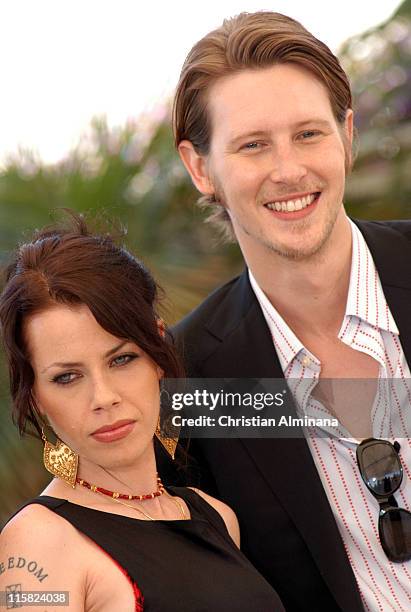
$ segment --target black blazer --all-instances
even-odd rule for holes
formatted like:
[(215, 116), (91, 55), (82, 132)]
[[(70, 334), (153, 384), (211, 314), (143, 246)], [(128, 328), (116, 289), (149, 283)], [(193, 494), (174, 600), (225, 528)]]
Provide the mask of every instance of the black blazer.
[[(363, 609), (355, 578), (344, 549), (341, 537), (308, 446), (304, 439), (193, 439), (190, 449), (199, 463), (203, 478), (199, 485), (229, 504), (237, 514), (241, 528), (243, 550), (279, 594), (287, 611), (330, 611), (358, 612)], [(245, 270), (243, 274), (217, 290), (175, 327), (174, 332), (186, 365), (187, 377), (280, 378), (283, 374), (265, 320)], [(367, 242), (377, 267), (388, 304), (400, 331), (400, 337), (407, 361), (411, 365), (411, 221), (377, 222), (356, 221)], [(170, 480), (170, 474), (161, 456), (160, 466)]]

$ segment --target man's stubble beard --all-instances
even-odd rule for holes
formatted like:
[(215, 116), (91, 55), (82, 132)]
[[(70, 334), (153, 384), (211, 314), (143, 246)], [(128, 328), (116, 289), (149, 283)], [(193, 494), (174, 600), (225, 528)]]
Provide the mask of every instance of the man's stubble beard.
[[(238, 225), (244, 234), (248, 236), (255, 241), (257, 241), (269, 251), (285, 259), (293, 261), (306, 261), (321, 255), (331, 235), (342, 205), (342, 200), (340, 206), (333, 208), (333, 214), (328, 215), (320, 239), (309, 247), (301, 248), (287, 248), (286, 245), (282, 245), (268, 240), (262, 234), (258, 236), (254, 235), (245, 226), (240, 223)], [(216, 202), (226, 210), (230, 219), (232, 229), (237, 241), (241, 248), (241, 242), (236, 231), (235, 225), (232, 220), (232, 216), (229, 208), (226, 203), (226, 198), (223, 190), (216, 180), (214, 181)], [(295, 233), (299, 233), (304, 234), (310, 224), (309, 219), (301, 219), (294, 225)], [(289, 229), (293, 230), (292, 225)]]
[[(287, 246), (265, 240), (261, 236), (260, 241), (269, 251), (278, 255), (285, 259), (293, 261), (305, 261), (316, 258), (321, 256), (329, 242), (330, 237), (334, 228), (340, 209), (336, 208), (333, 215), (326, 219), (319, 238), (309, 245), (299, 248), (300, 247), (287, 248)], [(303, 235), (305, 231), (309, 231), (309, 221), (305, 219), (301, 219), (298, 223), (298, 227), (294, 228)], [(246, 228), (241, 229), (250, 235)], [(294, 229), (291, 227), (291, 231)]]

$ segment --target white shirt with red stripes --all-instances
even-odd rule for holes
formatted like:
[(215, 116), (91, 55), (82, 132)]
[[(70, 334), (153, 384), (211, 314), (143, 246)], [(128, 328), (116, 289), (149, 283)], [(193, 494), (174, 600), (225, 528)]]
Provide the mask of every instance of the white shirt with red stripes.
[[(359, 588), (365, 611), (411, 611), (411, 561), (396, 564), (388, 560), (380, 544), (378, 533), (379, 505), (362, 480), (356, 461), (356, 448), (358, 441), (343, 426), (328, 428), (326, 435), (318, 435), (319, 430), (312, 428), (306, 430), (308, 444), (335, 518)], [(373, 437), (400, 441), (400, 458), (405, 471), (401, 486), (394, 496), (400, 507), (410, 510), (411, 504), (411, 374), (401, 346), (398, 328), (389, 309), (373, 259), (365, 241), (357, 226), (350, 221), (352, 230), (352, 256), (349, 289), (345, 313), (338, 338), (352, 348), (372, 356), (379, 364), (379, 378), (375, 383), (377, 388), (371, 413)], [(321, 363), (300, 341), (270, 302), (249, 270), (250, 282), (261, 307), (273, 339), (282, 369), (295, 399), (299, 416), (307, 415), (316, 418), (330, 416), (328, 410), (312, 395), (321, 373)], [(349, 386), (362, 383), (350, 380)]]

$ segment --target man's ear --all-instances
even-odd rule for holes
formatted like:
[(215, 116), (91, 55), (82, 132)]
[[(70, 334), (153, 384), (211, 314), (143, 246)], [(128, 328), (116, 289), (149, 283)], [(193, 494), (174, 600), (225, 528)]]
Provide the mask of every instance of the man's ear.
[(182, 140), (178, 146), (179, 155), (195, 186), (203, 195), (213, 195), (215, 191), (211, 179), (209, 178), (206, 160), (206, 158), (196, 152), (191, 142), (187, 140)]
[(349, 174), (351, 172), (354, 161), (356, 157), (358, 140), (357, 142), (356, 137), (356, 131), (354, 125), (354, 114), (352, 109), (347, 110), (342, 131), (342, 135), (345, 152), (345, 164), (346, 174)]
[(354, 130), (354, 114), (352, 109), (348, 109), (346, 114), (345, 123), (345, 129), (347, 137), (349, 141), (350, 146), (352, 146)]

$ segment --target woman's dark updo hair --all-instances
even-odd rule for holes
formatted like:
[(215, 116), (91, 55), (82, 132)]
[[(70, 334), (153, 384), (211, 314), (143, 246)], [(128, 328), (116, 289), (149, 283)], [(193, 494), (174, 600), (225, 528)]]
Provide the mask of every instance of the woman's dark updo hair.
[(102, 328), (116, 337), (133, 341), (163, 370), (165, 377), (176, 378), (183, 376), (182, 367), (168, 336), (162, 337), (159, 332), (157, 311), (158, 299), (158, 288), (154, 280), (143, 264), (123, 247), (118, 245), (110, 234), (97, 235), (89, 230), (83, 216), (70, 212), (70, 219), (62, 226), (47, 227), (36, 232), (31, 240), (19, 246), (6, 270), (5, 286), (0, 297), (0, 322), (5, 352), (9, 368), (10, 386), (13, 403), (13, 419), (21, 434), (30, 431), (30, 424), (39, 436), (41, 431), (38, 421), (38, 412), (32, 392), (34, 376), (23, 331), (24, 322), (32, 315), (46, 310), (58, 304), (75, 305), (86, 304)]

